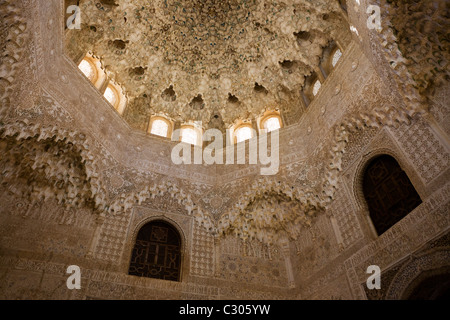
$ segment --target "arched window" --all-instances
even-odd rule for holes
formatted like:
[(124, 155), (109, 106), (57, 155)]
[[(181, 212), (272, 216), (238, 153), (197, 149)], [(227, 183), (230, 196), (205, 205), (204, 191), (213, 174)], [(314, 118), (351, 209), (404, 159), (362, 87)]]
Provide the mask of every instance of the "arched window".
[(252, 138), (253, 136), (253, 131), (254, 131), (250, 124), (244, 124), (246, 125), (242, 125), (237, 128), (236, 129), (234, 133), (235, 139), (235, 143), (238, 143)]
[(169, 126), (168, 126), (167, 122), (164, 121), (160, 119), (156, 119), (152, 124), (151, 131), (152, 134), (158, 135), (163, 137), (167, 137), (168, 131)]
[(118, 114), (123, 114), (126, 104), (127, 99), (125, 93), (120, 85), (113, 80), (108, 78), (102, 65), (101, 61), (97, 58), (91, 53), (87, 53), (83, 59), (78, 65), (78, 67), (80, 70), (103, 95), (106, 100), (120, 113)]
[(342, 55), (342, 51), (341, 53), (340, 49), (336, 49), (334, 53), (332, 59), (332, 67), (334, 68), (338, 62)]
[(93, 64), (92, 62), (85, 58), (80, 63), (78, 67), (82, 72), (91, 82), (95, 82), (96, 78), (96, 69)]
[(113, 106), (115, 106), (117, 101), (118, 101), (118, 95), (115, 89), (112, 85), (108, 85), (108, 86), (105, 91), (104, 96), (109, 103)]
[(281, 125), (280, 126), (280, 121), (279, 117), (273, 116), (271, 117), (270, 117), (264, 121), (264, 129), (265, 129), (269, 132), (280, 129)]
[(126, 104), (126, 98), (121, 87), (118, 84), (111, 80), (108, 85), (104, 93), (104, 96), (107, 101), (120, 113), (118, 114), (122, 114), (125, 108)]
[[(310, 105), (309, 104), (313, 102), (320, 89), (322, 85), (321, 79), (325, 79), (316, 72), (312, 72), (309, 76), (305, 77), (305, 81), (301, 91), (301, 95), (306, 108)], [(323, 76), (325, 76), (324, 73)]]
[(97, 89), (100, 89), (107, 79), (106, 73), (102, 67), (102, 62), (91, 53), (87, 53), (78, 65), (78, 67), (82, 73), (86, 76)]
[(276, 110), (269, 110), (265, 111), (263, 115), (260, 117), (258, 121), (260, 130), (263, 129), (267, 130), (267, 132), (269, 132), (280, 129), (282, 126), (282, 122), (279, 110), (275, 109)]
[(320, 85), (322, 85), (324, 82), (332, 72), (341, 58), (343, 54), (336, 41), (332, 40), (327, 44), (327, 46), (323, 48), (322, 55), (318, 68), (319, 73), (318, 76), (320, 75), (323, 77), (311, 77), (311, 82), (312, 86), (320, 86), (316, 81), (317, 79), (321, 81)]
[(149, 132), (152, 134), (167, 138), (171, 137), (172, 131), (172, 123), (167, 119), (163, 117), (159, 116), (153, 116), (150, 121)]
[(181, 237), (175, 228), (171, 225), (163, 221), (157, 220), (146, 224), (139, 230), (133, 250), (129, 270), (130, 275), (176, 281), (180, 281), (181, 269)]
[(321, 84), (320, 80), (316, 80), (316, 82), (314, 84), (312, 91), (313, 96), (316, 96), (320, 89), (321, 88)]
[(198, 131), (194, 126), (188, 125), (186, 125), (181, 127), (181, 141), (190, 144), (195, 145), (199, 145), (199, 136)]
[(379, 236), (386, 231), (399, 221), (415, 208), (422, 202), (420, 197), (413, 186), (405, 172), (401, 168), (395, 159), (388, 155), (382, 155), (372, 160), (366, 168), (363, 179), (363, 192), (369, 208), (370, 217)]

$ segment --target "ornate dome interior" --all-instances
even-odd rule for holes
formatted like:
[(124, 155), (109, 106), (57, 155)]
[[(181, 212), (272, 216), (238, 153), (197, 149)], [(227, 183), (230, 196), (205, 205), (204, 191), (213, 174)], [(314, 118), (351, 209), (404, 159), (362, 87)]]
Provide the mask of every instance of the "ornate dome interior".
[[(0, 0), (0, 299), (244, 299), (396, 299), (449, 296), (450, 260), (450, 76), (449, 1), (441, 0), (202, 0)], [(380, 269), (381, 289), (368, 286), (368, 266)], [(80, 288), (70, 286), (68, 266), (81, 269)]]
[(109, 76), (122, 86), (127, 97), (127, 105), (124, 116), (131, 125), (145, 130), (145, 118), (152, 114), (163, 114), (177, 121), (201, 121), (205, 129), (212, 127), (220, 129), (228, 128), (238, 119), (253, 119), (261, 115), (267, 109), (279, 108), (283, 114), (290, 115), (297, 109), (306, 78), (318, 69), (326, 47), (337, 41), (346, 47), (351, 37), (346, 17), (338, 1), (330, 0), (306, 1), (226, 0), (222, 1), (210, 0), (164, 0), (148, 1), (140, 0), (106, 1), (78, 0), (83, 16), (81, 31), (69, 33), (66, 40), (66, 50), (76, 61), (81, 53), (91, 52), (99, 58)]

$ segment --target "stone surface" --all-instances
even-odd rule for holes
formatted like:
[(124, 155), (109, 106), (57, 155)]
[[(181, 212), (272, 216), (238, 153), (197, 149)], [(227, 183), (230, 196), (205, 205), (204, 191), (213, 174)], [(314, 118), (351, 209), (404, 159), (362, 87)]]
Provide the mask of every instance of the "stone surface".
[[(139, 1), (79, 1), (84, 16), (81, 30), (65, 30), (65, 8), (77, 1), (41, 0), (0, 0), (0, 259), (0, 297), (6, 299), (401, 299), (407, 296), (424, 271), (437, 273), (448, 268), (450, 150), (448, 132), (448, 45), (442, 32), (447, 24), (445, 1), (436, 1), (437, 7), (416, 1), (407, 6), (401, 3), (363, 0), (342, 10), (338, 1), (288, 1), (276, 3), (265, 1), (154, 1), (151, 6)], [(257, 117), (268, 105), (280, 107), (284, 125), (279, 134), (280, 168), (275, 176), (260, 176), (261, 164), (247, 164), (219, 165), (175, 165), (169, 156), (176, 143), (143, 132), (149, 116), (161, 112), (179, 121), (202, 120), (207, 128), (213, 112), (219, 112), (223, 122), (217, 121), (222, 129), (237, 120)], [(379, 154), (388, 154), (397, 159), (421, 197), (423, 203), (381, 236), (374, 233), (362, 192), (362, 177), (365, 164)], [(141, 225), (155, 218), (174, 224), (182, 238), (182, 275), (180, 283), (127, 275), (134, 239)], [(123, 117), (113, 109), (77, 68), (76, 59), (90, 50), (102, 58), (107, 74), (124, 87), (128, 100)], [(344, 50), (341, 60), (325, 79), (317, 96), (305, 107), (300, 94), (306, 77), (317, 69), (322, 51), (332, 39)], [(367, 267), (374, 264), (381, 267), (383, 290), (376, 292), (366, 289)], [(382, 30), (368, 30), (366, 8), (370, 3), (382, 6)], [(66, 289), (66, 267), (77, 264), (82, 270), (81, 290)], [(424, 24), (415, 24), (407, 19), (409, 14)], [(349, 30), (349, 24), (358, 29), (359, 36)], [(413, 49), (423, 42), (424, 52)], [(225, 155), (233, 146), (218, 150)], [(202, 99), (189, 103), (200, 94)]]

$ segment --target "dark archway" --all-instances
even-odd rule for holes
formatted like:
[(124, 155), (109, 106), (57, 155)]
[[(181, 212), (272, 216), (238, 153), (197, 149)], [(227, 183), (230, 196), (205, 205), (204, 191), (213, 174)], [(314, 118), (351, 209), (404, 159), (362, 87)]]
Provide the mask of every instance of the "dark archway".
[(431, 276), (426, 278), (416, 285), (407, 298), (409, 300), (450, 300), (450, 273), (445, 273)]
[(363, 179), (363, 188), (364, 196), (367, 202), (371, 218), (378, 235), (382, 234), (403, 218), (415, 208), (422, 203), (422, 201), (408, 177), (394, 158), (388, 155), (381, 155), (372, 160), (368, 165), (365, 171)]
[(166, 222), (159, 220), (146, 223), (139, 231), (132, 253), (130, 265), (128, 274), (133, 275), (175, 281), (180, 281), (181, 269), (181, 238), (179, 233), (173, 226)]

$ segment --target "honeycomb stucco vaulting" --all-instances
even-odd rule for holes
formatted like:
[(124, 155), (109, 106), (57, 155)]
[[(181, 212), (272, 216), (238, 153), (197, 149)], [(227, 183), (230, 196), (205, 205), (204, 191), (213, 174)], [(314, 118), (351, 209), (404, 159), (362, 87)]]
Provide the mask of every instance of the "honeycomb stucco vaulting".
[[(433, 99), (436, 87), (441, 96), (449, 91), (444, 64), (448, 57), (440, 34), (425, 39), (427, 51), (414, 52), (419, 39), (392, 30), (410, 27), (398, 6), (378, 0), (384, 6), (381, 30), (367, 30), (351, 6), (347, 18), (336, 1), (319, 1), (313, 7), (309, 1), (287, 1), (274, 4), (264, 1), (151, 1), (79, 1), (84, 16), (81, 30), (64, 30), (64, 1), (0, 0), (2, 19), (0, 23), (1, 64), (0, 69), (0, 200), (7, 204), (1, 207), (2, 246), (24, 249), (25, 237), (16, 226), (29, 218), (36, 231), (40, 221), (60, 232), (55, 239), (34, 237), (36, 253), (49, 246), (56, 258), (70, 253), (86, 261), (86, 276), (92, 284), (78, 295), (105, 296), (108, 289), (118, 297), (200, 297), (293, 298), (284, 288), (298, 286), (294, 294), (299, 297), (333, 296), (363, 298), (366, 261), (377, 259), (384, 271), (437, 235), (448, 232), (448, 140), (428, 112), (428, 99)], [(275, 176), (259, 176), (260, 165), (174, 165), (169, 157), (175, 143), (136, 130), (127, 117), (119, 115), (77, 68), (74, 57), (89, 51), (102, 58), (104, 68), (125, 90), (131, 111), (137, 103), (148, 104), (151, 113), (164, 113), (178, 120), (201, 120), (207, 124), (212, 114), (218, 111), (227, 126), (237, 118), (256, 117), (270, 104), (281, 106), (284, 114), (299, 106), (298, 95), (305, 77), (317, 69), (322, 49), (332, 39), (344, 44), (343, 56), (307, 109), (297, 113), (299, 117), (280, 130), (280, 168)], [(384, 146), (399, 155), (423, 198), (423, 204), (385, 234), (372, 242), (365, 214), (345, 181), (359, 181), (350, 167), (365, 165), (359, 162), (382, 144), (375, 139), (388, 133)], [(131, 280), (120, 272), (99, 272), (96, 267), (104, 264), (117, 270), (127, 264), (133, 229), (151, 217), (177, 221), (187, 238), (186, 249), (192, 253), (184, 267), (187, 275), (181, 283), (152, 282), (154, 292), (145, 291), (148, 279)], [(2, 256), (0, 267), (29, 271), (41, 263)], [(246, 288), (214, 286), (215, 280), (233, 278), (248, 282)], [(423, 3), (404, 10), (418, 11), (421, 18), (441, 14)], [(348, 32), (348, 23), (353, 23), (364, 37), (360, 39)], [(172, 84), (176, 99), (171, 102), (162, 93)], [(257, 272), (276, 279), (275, 284), (258, 280)], [(394, 278), (389, 294), (396, 298), (399, 278)], [(53, 262), (46, 267), (63, 275), (62, 265)], [(200, 93), (205, 105), (189, 103)], [(80, 238), (70, 237), (69, 227), (77, 228)], [(264, 87), (268, 93), (254, 92), (255, 82)], [(436, 17), (434, 27), (440, 31), (445, 22)], [(112, 280), (108, 284), (100, 280), (107, 274)], [(421, 60), (420, 68), (410, 61)], [(205, 283), (195, 277), (209, 279)], [(434, 72), (436, 81), (429, 81)]]
[[(180, 121), (199, 120), (208, 128), (211, 117), (219, 113), (225, 126), (229, 126), (238, 118), (251, 118), (260, 115), (267, 107), (294, 108), (306, 76), (310, 75), (318, 66), (324, 47), (331, 41), (338, 38), (344, 42), (349, 37), (349, 30), (344, 28), (347, 24), (336, 1), (327, 0), (309, 1), (289, 1), (279, 2), (250, 0), (204, 1), (120, 1), (111, 5), (96, 1), (80, 1), (80, 9), (83, 15), (81, 30), (68, 33), (66, 43), (68, 54), (75, 57), (81, 52), (91, 51), (103, 61), (105, 67), (124, 88), (128, 95), (130, 107), (128, 117), (132, 118), (131, 114), (150, 107), (153, 113), (160, 112)], [(193, 99), (200, 94), (203, 103), (192, 104)], [(261, 90), (255, 90), (255, 82), (260, 86)], [(137, 108), (145, 100), (146, 107)], [(281, 103), (287, 97), (290, 103)]]
[[(61, 18), (59, 3), (55, 1), (46, 3), (43, 7), (52, 8), (45, 13), (42, 5), (33, 8), (42, 15), (47, 14), (52, 15), (41, 28), (46, 30), (45, 36), (36, 30), (33, 38), (26, 19), (16, 15), (14, 19), (19, 20), (11, 25), (11, 29), (20, 31), (9, 35), (18, 38), (15, 43), (22, 47), (26, 46), (26, 36), (32, 42), (43, 41), (35, 57), (26, 55), (19, 50), (13, 54), (32, 60), (37, 58), (40, 66), (46, 65), (49, 72), (43, 69), (41, 75), (61, 79), (61, 88), (45, 88), (49, 93), (40, 92), (41, 97), (19, 110), (13, 111), (10, 101), (15, 98), (25, 104), (27, 92), (22, 91), (20, 96), (7, 87), (3, 90), (4, 100), (10, 102), (2, 108), (2, 114), (6, 113), (2, 126), (2, 137), (13, 137), (22, 146), (22, 141), (32, 138), (49, 143), (74, 145), (85, 174), (81, 177), (75, 177), (72, 172), (66, 172), (64, 177), (58, 174), (60, 170), (47, 162), (45, 152), (36, 156), (36, 162), (32, 167), (44, 167), (38, 163), (46, 163), (46, 172), (54, 172), (56, 181), (67, 183), (67, 189), (54, 190), (48, 187), (33, 187), (28, 193), (40, 200), (54, 194), (65, 205), (91, 203), (102, 215), (115, 214), (129, 210), (132, 206), (162, 193), (167, 193), (186, 207), (188, 213), (196, 218), (200, 224), (215, 235), (227, 233), (231, 230), (244, 238), (255, 238), (267, 242), (272, 242), (281, 235), (277, 230), (288, 230), (282, 233), (282, 237), (296, 238), (301, 226), (309, 228), (315, 215), (325, 209), (332, 199), (337, 183), (342, 155), (345, 149), (350, 133), (367, 128), (409, 123), (414, 112), (421, 112), (419, 103), (416, 111), (410, 107), (403, 109), (401, 100), (395, 108), (388, 100), (383, 104), (379, 99), (382, 94), (373, 88), (389, 91), (380, 83), (366, 83), (363, 100), (354, 100), (351, 108), (357, 110), (337, 121), (331, 127), (331, 135), (316, 137), (319, 147), (329, 152), (319, 152), (323, 157), (314, 186), (304, 182), (301, 187), (279, 178), (286, 174), (284, 169), (277, 176), (242, 180), (247, 191), (236, 194), (235, 190), (226, 186), (214, 186), (214, 180), (204, 183), (196, 183), (194, 179), (164, 178), (172, 166), (167, 160), (170, 149), (165, 148), (163, 143), (153, 145), (150, 150), (146, 139), (131, 131), (116, 114), (110, 115), (109, 105), (103, 105), (89, 123), (85, 115), (93, 110), (80, 110), (81, 104), (86, 108), (82, 90), (92, 91), (67, 64), (62, 56), (55, 56), (60, 50), (62, 30), (54, 27)], [(81, 5), (87, 13), (86, 23), (97, 21), (100, 17), (127, 12), (133, 13), (138, 25), (149, 23), (135, 10), (136, 6), (127, 2), (103, 11), (86, 0)], [(218, 214), (213, 214), (210, 209), (211, 200), (201, 201), (211, 188), (218, 190), (214, 193), (228, 192), (234, 201)], [(142, 171), (127, 168), (127, 163), (141, 163), (142, 148), (164, 160), (152, 164), (152, 168), (158, 168), (160, 172)], [(117, 160), (119, 151), (126, 152), (123, 144), (129, 144), (133, 140), (132, 135), (137, 135), (142, 145), (135, 145), (133, 152), (127, 153), (127, 160), (121, 159)], [(167, 12), (158, 21), (168, 19), (167, 10), (184, 11), (180, 6), (172, 6), (171, 1), (161, 4), (160, 12)], [(13, 78), (23, 62), (19, 59), (19, 63), (11, 63), (9, 87), (17, 85)], [(321, 15), (336, 7), (325, 1), (312, 12)], [(74, 116), (69, 116), (73, 112), (85, 120), (78, 131), (71, 129)], [(72, 89), (69, 96), (62, 94), (70, 84), (73, 76), (81, 85)], [(101, 142), (95, 138), (98, 122), (108, 122), (98, 135), (105, 139)], [(71, 182), (78, 179), (89, 183), (80, 189)], [(240, 16), (239, 9), (235, 16), (243, 25), (252, 24)], [(214, 48), (202, 48), (209, 52), (206, 59), (214, 59)], [(236, 4), (226, 2), (213, 10), (226, 11), (222, 6), (228, 7)], [(298, 10), (286, 5), (272, 15), (282, 14), (283, 10)], [(38, 73), (27, 66), (27, 70), (32, 78), (40, 77)], [(194, 169), (190, 166), (184, 170), (200, 170), (199, 174), (208, 175), (208, 169)], [(188, 23), (174, 23), (179, 30), (190, 27)], [(60, 42), (46, 34), (48, 29), (57, 31), (54, 35)], [(308, 141), (309, 137), (300, 137), (296, 145)], [(285, 28), (295, 30), (290, 19)], [(193, 6), (189, 14), (201, 14)], [(287, 203), (282, 211), (278, 207), (279, 202)], [(77, 35), (83, 35), (82, 31), (70, 30)], [(127, 30), (128, 19), (122, 26), (123, 30)], [(255, 5), (253, 13), (255, 17), (259, 7)], [(354, 72), (356, 63), (352, 63), (350, 72)], [(110, 31), (105, 30), (101, 35), (108, 36)], [(73, 195), (74, 199), (63, 199), (68, 195)], [(36, 111), (43, 116), (36, 120)], [(28, 2), (21, 2), (25, 6), (32, 7)], [(205, 32), (204, 26), (199, 28), (199, 32)], [(312, 22), (303, 28), (312, 28)], [(185, 44), (190, 48), (192, 39)], [(278, 215), (269, 214), (276, 209)], [(213, 34), (220, 30), (211, 28)], [(242, 42), (233, 40), (236, 46)], [(282, 132), (281, 139), (282, 148), (284, 138)], [(124, 66), (116, 61), (115, 66)], [(203, 18), (204, 24), (211, 23)], [(207, 15), (221, 13), (207, 12)], [(175, 49), (165, 49), (173, 53)], [(96, 99), (95, 94), (88, 99)], [(9, 145), (6, 150), (14, 150)], [(252, 5), (246, 2), (243, 7)], [(118, 53), (113, 51), (111, 58)], [(81, 196), (87, 186), (86, 194)], [(359, 51), (354, 49), (353, 56)], [(246, 62), (239, 67), (245, 68)], [(233, 23), (231, 18), (227, 23)], [(307, 61), (318, 60), (311, 58)]]

